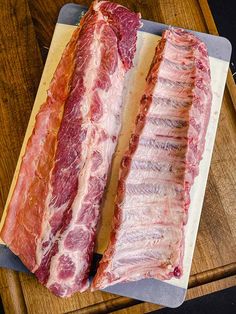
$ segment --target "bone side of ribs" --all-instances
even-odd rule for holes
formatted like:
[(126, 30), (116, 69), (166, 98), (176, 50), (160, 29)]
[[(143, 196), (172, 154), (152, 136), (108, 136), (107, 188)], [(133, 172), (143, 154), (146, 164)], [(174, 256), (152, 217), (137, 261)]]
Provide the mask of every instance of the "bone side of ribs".
[(140, 104), (140, 109), (134, 130), (130, 140), (129, 147), (121, 163), (118, 188), (110, 242), (104, 254), (92, 284), (92, 289), (101, 289), (121, 282), (152, 278), (164, 280), (182, 276), (183, 270), (184, 238), (184, 226), (187, 222), (188, 210), (190, 203), (190, 190), (198, 171), (204, 148), (206, 132), (209, 119), (212, 95), (210, 85), (210, 72), (208, 55), (204, 43), (193, 35), (183, 30), (171, 28), (165, 31), (158, 45), (147, 79), (145, 91)]

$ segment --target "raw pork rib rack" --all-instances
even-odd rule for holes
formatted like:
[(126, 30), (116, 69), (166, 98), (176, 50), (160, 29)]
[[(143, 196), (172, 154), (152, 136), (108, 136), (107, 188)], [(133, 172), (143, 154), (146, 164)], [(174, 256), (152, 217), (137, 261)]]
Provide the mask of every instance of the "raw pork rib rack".
[(141, 101), (139, 114), (136, 121), (136, 126), (130, 141), (129, 148), (124, 157), (121, 164), (113, 227), (109, 244), (100, 263), (97, 273), (92, 284), (92, 289), (101, 289), (114, 284), (125, 281), (133, 281), (146, 278), (167, 279), (181, 276), (183, 271), (182, 267), (184, 246), (184, 226), (187, 221), (187, 214), (190, 202), (190, 189), (198, 172), (199, 163), (202, 157), (211, 104), (210, 72), (207, 51), (205, 45), (193, 35), (183, 30), (171, 28), (164, 33), (158, 45), (147, 79), (146, 89)]
[(136, 47), (137, 31), (140, 25), (140, 16), (117, 4), (106, 1), (99, 2), (95, 1), (75, 31), (65, 50), (49, 88), (47, 100), (42, 106), (37, 116), (33, 132), (28, 142), (15, 189), (9, 205), (6, 220), (0, 236), (10, 248), (37, 277), (45, 285), (55, 294), (61, 296), (68, 296), (77, 291), (85, 291), (89, 285), (88, 278), (93, 250), (96, 227), (99, 216), (99, 209), (113, 153), (115, 149), (121, 124), (122, 104), (122, 95), (125, 73), (131, 66)]

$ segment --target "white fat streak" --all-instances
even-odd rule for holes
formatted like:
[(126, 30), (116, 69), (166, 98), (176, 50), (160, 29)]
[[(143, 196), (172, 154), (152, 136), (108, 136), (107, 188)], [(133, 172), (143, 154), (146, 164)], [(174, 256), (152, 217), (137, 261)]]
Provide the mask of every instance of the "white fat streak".
[[(41, 224), (42, 230), (40, 235), (36, 241), (37, 241), (36, 252), (36, 263), (34, 268), (31, 272), (35, 272), (38, 268), (42, 260), (43, 256), (43, 254), (47, 254), (46, 253), (50, 247), (47, 248), (47, 251), (43, 250), (42, 249), (42, 242), (48, 241), (50, 239), (51, 229), (49, 222), (50, 219), (56, 211), (64, 211), (68, 204), (68, 202), (64, 204), (61, 207), (57, 208), (53, 207), (55, 206), (49, 206), (49, 205), (52, 201), (52, 193), (53, 189), (51, 185), (52, 184), (49, 184), (48, 189), (48, 193), (45, 202), (45, 208), (44, 212), (43, 223)], [(48, 113), (43, 121), (46, 123), (47, 120), (50, 119), (50, 115)], [(53, 169), (53, 167), (50, 172), (49, 178), (51, 178)], [(41, 146), (42, 142), (40, 142)]]
[[(83, 252), (78, 250), (72, 251), (65, 248), (63, 239), (65, 239), (69, 232), (74, 229), (74, 226), (85, 228), (87, 226), (76, 225), (76, 221), (81, 209), (84, 197), (86, 195), (88, 187), (88, 181), (91, 174), (101, 178), (107, 173), (116, 144), (111, 139), (98, 143), (99, 138), (101, 134), (99, 131), (105, 130), (106, 134), (118, 136), (121, 125), (121, 119), (117, 119), (116, 116), (121, 111), (122, 99), (122, 93), (124, 85), (124, 76), (125, 72), (121, 60), (118, 58), (118, 65), (116, 70), (110, 77), (112, 85), (108, 91), (99, 90), (99, 95), (103, 105), (103, 116), (97, 124), (91, 123), (89, 115), (89, 109), (91, 104), (92, 90), (95, 80), (98, 75), (99, 60), (101, 59), (100, 54), (100, 43), (98, 34), (96, 33), (92, 48), (94, 57), (91, 60), (86, 73), (85, 81), (86, 93), (83, 104), (84, 124), (88, 129), (88, 133), (82, 147), (82, 159), (86, 162), (79, 174), (79, 182), (81, 182), (80, 186), (72, 206), (72, 218), (69, 227), (63, 234), (59, 243), (59, 253), (52, 257), (50, 268), (50, 277), (47, 283), (47, 287), (56, 282), (61, 284), (65, 287), (72, 287), (75, 282), (76, 275), (80, 273), (84, 266)], [(59, 257), (63, 254), (70, 256), (76, 266), (76, 269), (74, 277), (67, 280), (62, 280), (58, 278), (57, 266)], [(102, 155), (102, 163), (95, 172), (91, 173), (92, 161), (92, 155), (95, 150), (99, 151)], [(90, 230), (95, 227), (96, 221), (95, 221), (90, 225)], [(92, 134), (92, 130), (96, 129), (95, 136)], [(88, 228), (86, 232), (90, 232)]]

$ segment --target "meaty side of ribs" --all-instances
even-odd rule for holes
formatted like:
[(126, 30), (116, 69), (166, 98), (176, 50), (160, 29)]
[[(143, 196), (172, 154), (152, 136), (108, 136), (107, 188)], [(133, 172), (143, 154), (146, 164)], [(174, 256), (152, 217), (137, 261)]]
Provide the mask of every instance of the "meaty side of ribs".
[(140, 26), (140, 14), (133, 13), (123, 6), (105, 1), (95, 1), (83, 18), (67, 47), (57, 68), (50, 86), (46, 103), (42, 106), (36, 118), (35, 128), (28, 142), (15, 189), (8, 208), (6, 221), (1, 233), (2, 238), (14, 253), (18, 255), (26, 266), (35, 273), (40, 282), (47, 286), (55, 295), (68, 296), (77, 291), (83, 291), (89, 287), (88, 278), (93, 250), (96, 227), (99, 217), (99, 208), (103, 194), (112, 157), (116, 144), (121, 125), (122, 101), (125, 73), (130, 69), (136, 48), (137, 30)]
[(202, 157), (211, 104), (210, 72), (207, 51), (204, 43), (193, 35), (183, 30), (171, 28), (165, 31), (158, 45), (147, 79), (145, 92), (142, 98), (134, 132), (131, 137), (129, 147), (121, 163), (120, 173), (113, 225), (110, 242), (104, 254), (92, 284), (92, 290), (101, 289), (120, 282), (140, 280), (146, 278), (154, 278), (163, 280), (181, 276), (183, 271), (182, 267), (184, 244), (184, 226), (187, 221), (187, 214), (190, 202), (190, 189), (197, 174), (200, 161)]

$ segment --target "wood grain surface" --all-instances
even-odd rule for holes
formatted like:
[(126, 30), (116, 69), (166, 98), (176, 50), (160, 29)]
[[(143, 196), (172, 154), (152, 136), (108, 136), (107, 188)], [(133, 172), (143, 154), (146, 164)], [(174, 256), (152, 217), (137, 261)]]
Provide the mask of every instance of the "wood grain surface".
[[(206, 22), (207, 28), (210, 34), (217, 35), (218, 35), (218, 31), (212, 15), (208, 4), (207, 0), (199, 0), (199, 4), (201, 8), (204, 18)], [(236, 85), (231, 71), (229, 68), (227, 80), (227, 85), (231, 98), (233, 104), (236, 111)]]
[[(72, 1), (56, 0), (45, 1), (41, 0), (0, 0), (0, 24), (1, 38), (0, 61), (0, 123), (1, 127), (0, 138), (0, 185), (1, 189), (0, 210), (2, 212), (10, 185), (37, 89), (46, 55), (49, 47), (60, 8), (66, 3)], [(231, 286), (236, 285), (236, 135), (236, 116), (229, 90), (226, 88), (223, 102), (205, 198), (193, 262), (187, 298), (192, 298)], [(119, 309), (118, 313), (145, 313), (160, 308), (156, 305), (144, 303), (137, 305), (139, 301), (100, 292), (77, 294), (70, 298), (64, 300), (54, 296), (36, 281), (34, 277), (22, 273), (18, 274), (9, 270), (0, 270), (0, 289), (2, 300), (6, 313), (68, 313), (109, 313)], [(210, 15), (202, 9), (202, 4), (195, 0), (134, 0), (130, 1), (116, 1), (136, 11), (140, 11), (143, 18), (204, 32), (212, 32), (208, 19)], [(92, 1), (73, 1), (77, 3), (89, 5)]]

